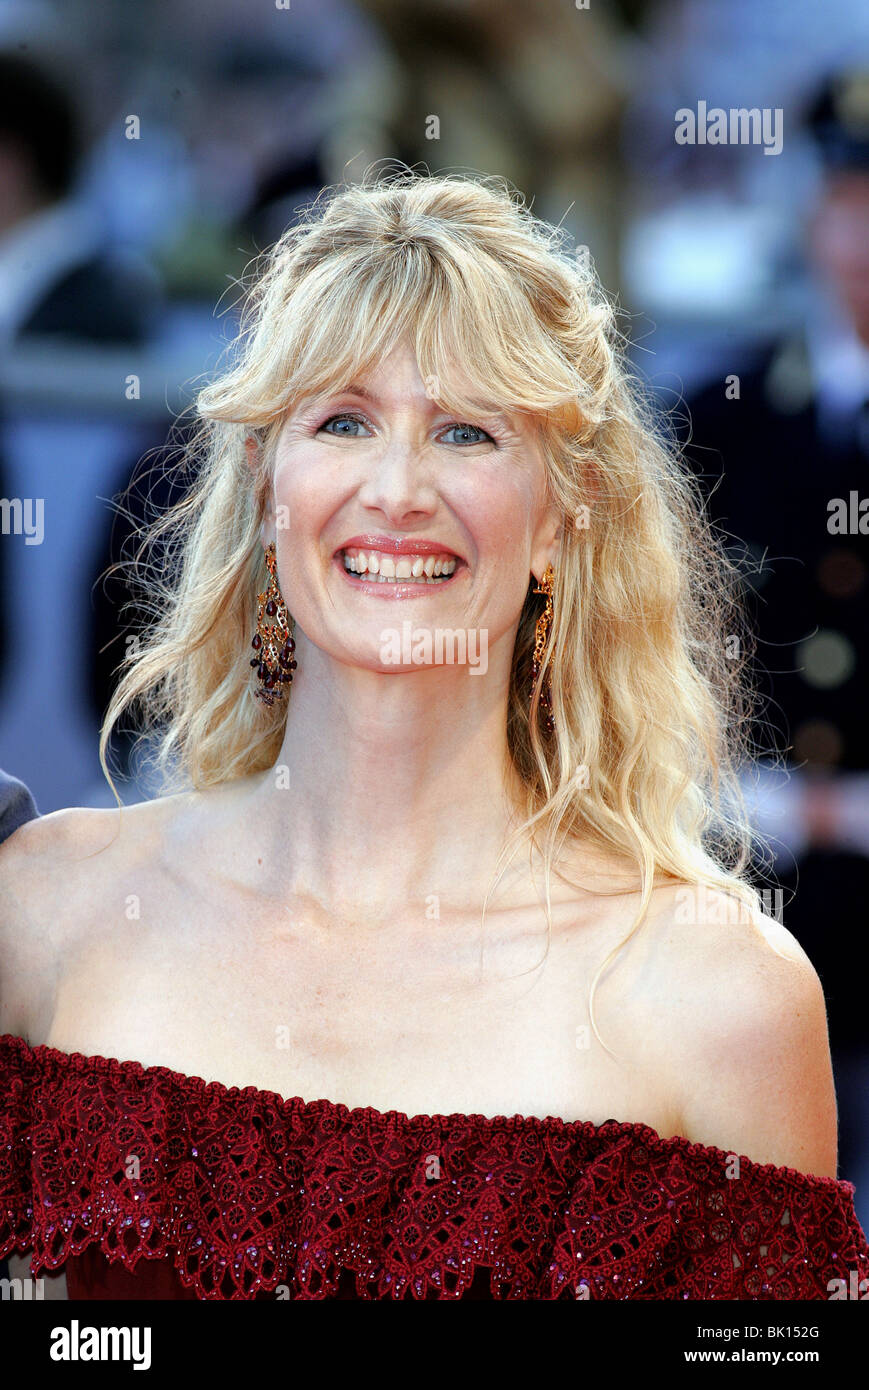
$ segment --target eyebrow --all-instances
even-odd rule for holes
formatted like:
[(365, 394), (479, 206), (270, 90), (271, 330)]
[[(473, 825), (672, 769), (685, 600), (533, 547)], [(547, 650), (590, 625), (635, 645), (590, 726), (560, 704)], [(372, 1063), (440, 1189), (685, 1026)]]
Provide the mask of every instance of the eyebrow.
[[(324, 393), (326, 399), (343, 394), (355, 394), (365, 399), (374, 402), (378, 401), (376, 395), (368, 390), (362, 385), (358, 383), (351, 383), (346, 386), (333, 392)], [(499, 419), (509, 425), (513, 425), (514, 421), (509, 413), (503, 410), (494, 409), (476, 412), (483, 418), (494, 419)]]

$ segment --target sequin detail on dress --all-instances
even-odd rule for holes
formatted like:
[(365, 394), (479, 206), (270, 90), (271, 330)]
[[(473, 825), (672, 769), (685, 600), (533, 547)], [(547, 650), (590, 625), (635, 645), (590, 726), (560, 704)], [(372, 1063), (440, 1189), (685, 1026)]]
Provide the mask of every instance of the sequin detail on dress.
[[(516, 1299), (829, 1299), (831, 1279), (869, 1279), (869, 1249), (853, 1209), (853, 1184), (741, 1159), (739, 1178), (727, 1177), (734, 1155), (680, 1138), (663, 1139), (644, 1124), (569, 1122), (553, 1117), (414, 1116), (281, 1096), (252, 1087), (241, 1089), (137, 1062), (69, 1054), (7, 1035), (0, 1037), (0, 1254), (32, 1251), (34, 1275), (67, 1265), (70, 1296), (92, 1297), (83, 1278), (99, 1254), (108, 1288), (113, 1274), (128, 1289), (119, 1297), (358, 1299), (482, 1297)], [(148, 1275), (159, 1276), (160, 1292), (148, 1292)]]

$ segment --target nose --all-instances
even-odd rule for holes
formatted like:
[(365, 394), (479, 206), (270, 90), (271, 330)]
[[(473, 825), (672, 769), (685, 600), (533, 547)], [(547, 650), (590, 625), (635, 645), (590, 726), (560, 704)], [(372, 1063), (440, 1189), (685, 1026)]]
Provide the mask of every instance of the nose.
[(432, 515), (438, 505), (430, 461), (426, 459), (425, 452), (408, 439), (394, 439), (381, 451), (373, 452), (366, 461), (366, 476), (357, 496), (364, 507), (381, 513), (395, 527), (407, 518)]

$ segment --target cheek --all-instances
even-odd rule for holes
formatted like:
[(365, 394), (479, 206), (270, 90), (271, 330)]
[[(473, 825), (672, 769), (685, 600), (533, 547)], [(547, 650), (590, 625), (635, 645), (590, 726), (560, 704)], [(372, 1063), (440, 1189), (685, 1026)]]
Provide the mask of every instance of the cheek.
[(274, 472), (274, 489), (277, 500), (290, 500), (302, 492), (309, 492), (315, 487), (317, 474), (314, 464), (314, 451), (305, 448), (304, 444), (296, 444), (292, 450), (284, 450), (276, 464)]
[(273, 483), (273, 497), (279, 524), (291, 534), (296, 531), (301, 538), (316, 536), (327, 518), (340, 502), (337, 478), (331, 476), (328, 468), (323, 466), (322, 457), (302, 445), (295, 447), (291, 456), (284, 456), (275, 469)]
[(476, 563), (474, 588), (476, 604), (492, 630), (492, 637), (507, 629), (518, 617), (524, 604), (530, 580), (530, 557), (535, 501), (534, 481), (518, 469), (501, 470), (465, 489), (450, 489), (448, 504), (472, 540)]
[(492, 555), (498, 555), (508, 550), (523, 552), (530, 548), (535, 497), (533, 481), (519, 470), (499, 470), (484, 478), (477, 477), (465, 488), (452, 490), (446, 496), (451, 508), (463, 523), (473, 539), (478, 556), (481, 561)]

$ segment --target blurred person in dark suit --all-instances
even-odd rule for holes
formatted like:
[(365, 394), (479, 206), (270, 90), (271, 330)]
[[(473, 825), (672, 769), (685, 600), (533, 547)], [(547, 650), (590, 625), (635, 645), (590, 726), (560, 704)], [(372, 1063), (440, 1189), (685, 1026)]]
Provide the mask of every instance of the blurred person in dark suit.
[[(26, 776), (44, 804), (51, 801), (51, 779), (64, 773), (79, 780), (91, 757), (90, 740), (82, 737), (83, 719), (75, 699), (83, 642), (74, 632), (88, 604), (80, 559), (88, 512), (95, 509), (108, 479), (107, 459), (135, 448), (137, 425), (89, 414), (71, 390), (62, 409), (43, 410), (39, 391), (48, 371), (62, 380), (66, 364), (87, 372), (92, 355), (95, 367), (120, 382), (129, 369), (128, 351), (146, 346), (160, 299), (157, 277), (137, 260), (115, 248), (77, 185), (85, 145), (80, 114), (71, 84), (57, 59), (50, 63), (0, 49), (0, 368), (13, 375), (14, 387), (4, 378), (0, 400), (0, 496), (12, 505), (36, 497), (48, 516), (47, 544), (30, 549), (12, 527), (0, 537), (0, 638), (0, 744), (5, 750), (27, 749)], [(41, 652), (42, 686), (36, 694), (23, 680), (18, 653), (39, 614), (50, 610), (58, 594), (70, 595), (61, 625)], [(68, 728), (62, 716), (49, 718), (41, 703), (60, 680), (71, 694)], [(66, 752), (59, 757), (44, 733), (48, 728)], [(103, 361), (114, 352), (122, 353), (118, 367)]]
[(146, 338), (156, 298), (156, 281), (146, 270), (107, 251), (94, 216), (74, 197), (74, 185), (82, 150), (80, 123), (73, 94), (59, 78), (27, 58), (0, 51), (0, 345), (7, 347), (25, 335), (56, 336), (99, 344), (141, 343)]
[(0, 769), (0, 843), (10, 836), (22, 824), (39, 814), (33, 797), (28, 787), (19, 779)]
[(819, 191), (805, 223), (805, 247), (812, 284), (811, 309), (793, 332), (758, 349), (749, 362), (734, 362), (728, 378), (711, 382), (687, 402), (692, 438), (685, 454), (707, 490), (711, 518), (732, 536), (734, 552), (750, 558), (749, 601), (758, 638), (756, 667), (766, 709), (757, 729), (758, 752), (784, 759), (791, 776), (775, 791), (761, 792), (758, 807), (760, 828), (781, 843), (775, 873), (788, 906), (786, 922), (811, 956), (827, 992), (833, 1056), (842, 1095), (842, 1164), (851, 1169), (869, 1174), (869, 1055), (865, 1026), (866, 977), (847, 945), (862, 927), (869, 888), (869, 728), (865, 713), (869, 673), (869, 71), (869, 67), (830, 75), (812, 95), (803, 114), (820, 159)]

